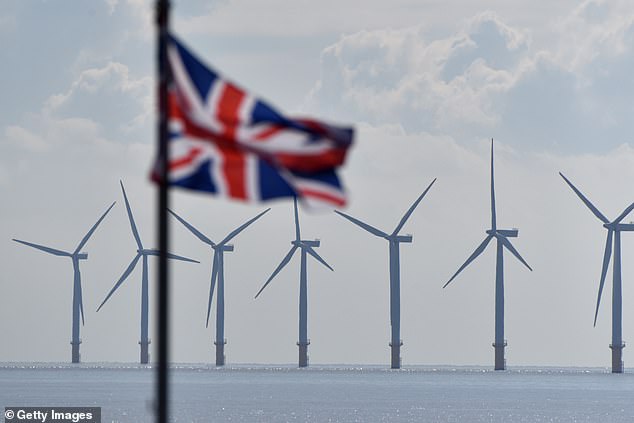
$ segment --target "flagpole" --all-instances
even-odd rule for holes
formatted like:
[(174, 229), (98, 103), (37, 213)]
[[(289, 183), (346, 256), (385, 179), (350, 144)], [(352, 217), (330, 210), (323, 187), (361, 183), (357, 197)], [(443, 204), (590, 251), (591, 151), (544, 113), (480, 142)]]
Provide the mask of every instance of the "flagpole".
[(169, 68), (167, 62), (167, 52), (169, 9), (169, 0), (157, 0), (156, 9), (158, 44), (159, 112), (158, 135), (159, 139), (158, 154), (159, 187), (158, 204), (159, 259), (158, 268), (158, 363), (156, 385), (156, 410), (158, 423), (167, 423), (169, 415), (169, 384), (168, 365), (169, 333), (168, 268), (167, 252), (168, 248), (168, 220), (167, 216), (168, 200), (168, 127), (167, 117), (168, 101)]

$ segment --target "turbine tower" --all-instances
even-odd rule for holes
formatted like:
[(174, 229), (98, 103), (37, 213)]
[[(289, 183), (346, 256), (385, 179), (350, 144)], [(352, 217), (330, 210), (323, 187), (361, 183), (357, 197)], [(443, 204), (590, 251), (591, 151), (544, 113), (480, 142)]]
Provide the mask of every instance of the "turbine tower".
[[(149, 297), (148, 286), (148, 256), (159, 256), (159, 250), (155, 249), (145, 249), (142, 244), (133, 216), (124, 187), (120, 180), (121, 187), (132, 232), (138, 247), (136, 255), (117, 282), (97, 309), (97, 313), (132, 272), (141, 257), (142, 259), (142, 274), (141, 297), (141, 338), (139, 342), (140, 346), (140, 364), (147, 364), (149, 361), (149, 348), (150, 340), (148, 334)], [(167, 253), (167, 258), (189, 262), (199, 263), (198, 261), (169, 253)]]
[(505, 349), (507, 343), (504, 336), (504, 283), (503, 252), (504, 248), (511, 252), (519, 261), (532, 271), (532, 269), (513, 246), (507, 238), (514, 238), (518, 236), (518, 229), (497, 229), (495, 200), (494, 181), (493, 140), (491, 140), (491, 228), (486, 231), (487, 236), (466, 261), (456, 272), (443, 287), (444, 288), (455, 279), (457, 275), (482, 253), (493, 238), (496, 238), (496, 263), (495, 286), (495, 342), (492, 344), (495, 350), (495, 370), (506, 370)]
[(386, 239), (389, 243), (389, 260), (390, 282), (390, 309), (391, 341), (389, 345), (391, 348), (391, 369), (399, 369), (401, 365), (400, 348), (403, 344), (400, 334), (400, 266), (399, 251), (400, 243), (411, 243), (413, 238), (412, 235), (398, 235), (400, 231), (415, 209), (435, 182), (435, 178), (413, 204), (401, 219), (399, 223), (392, 233), (388, 234), (357, 219), (341, 212), (335, 210), (335, 212), (374, 235)]
[(79, 260), (87, 260), (88, 254), (80, 251), (115, 204), (114, 201), (110, 206), (90, 229), (82, 239), (74, 251), (70, 252), (60, 250), (16, 239), (14, 241), (57, 256), (71, 257), (74, 276), (73, 287), (72, 314), (72, 322), (71, 359), (72, 363), (80, 363), (80, 343), (81, 345), (79, 318), (81, 314), (82, 327), (84, 324), (84, 317), (82, 293), (81, 280), (79, 265)]
[(596, 217), (603, 222), (603, 227), (608, 230), (605, 248), (597, 301), (594, 320), (595, 327), (603, 288), (612, 252), (614, 247), (612, 302), (612, 343), (609, 345), (612, 350), (612, 373), (623, 373), (624, 369), (624, 364), (622, 358), (622, 349), (626, 346), (622, 339), (622, 307), (621, 262), (621, 232), (626, 231), (634, 231), (634, 224), (626, 224), (620, 223), (634, 208), (634, 203), (627, 207), (616, 219), (611, 222), (560, 172), (560, 174), (564, 180)]
[(266, 287), (273, 279), (291, 259), (297, 249), (301, 250), (300, 284), (299, 307), (299, 340), (297, 344), (299, 348), (299, 367), (308, 367), (308, 346), (310, 343), (307, 333), (307, 309), (308, 305), (307, 296), (307, 254), (311, 255), (315, 259), (332, 271), (333, 270), (325, 261), (322, 257), (318, 255), (314, 249), (320, 246), (320, 240), (302, 240), (301, 238), (297, 204), (297, 199), (295, 196), (294, 201), (294, 211), (296, 238), (291, 243), (293, 246), (256, 295), (256, 299)]
[(216, 346), (216, 366), (225, 366), (225, 361), (224, 346), (226, 343), (224, 336), (224, 252), (230, 252), (234, 250), (233, 245), (228, 242), (270, 210), (269, 208), (231, 232), (220, 243), (216, 244), (206, 236), (174, 212), (168, 209), (171, 214), (201, 241), (211, 247), (214, 251), (209, 296), (206, 325), (208, 327), (212, 301), (216, 280), (218, 281), (218, 287), (216, 317), (216, 339), (214, 343)]

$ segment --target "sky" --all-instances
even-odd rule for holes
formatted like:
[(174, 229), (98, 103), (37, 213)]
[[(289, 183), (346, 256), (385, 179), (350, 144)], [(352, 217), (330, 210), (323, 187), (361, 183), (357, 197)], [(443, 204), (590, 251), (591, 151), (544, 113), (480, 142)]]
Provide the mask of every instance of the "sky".
[[(548, 1), (385, 0), (353, 1), (257, 0), (173, 1), (172, 30), (199, 55), (230, 78), (292, 115), (307, 115), (356, 126), (356, 140), (341, 175), (351, 198), (345, 212), (389, 233), (432, 179), (439, 178), (402, 230), (414, 236), (413, 243), (401, 245), (401, 270), (403, 365), (493, 365), (495, 252), (492, 246), (444, 290), (443, 286), (485, 236), (490, 223), (489, 150), (494, 138), (498, 226), (520, 230), (513, 244), (532, 267), (531, 273), (509, 254), (505, 256), (506, 335), (508, 366), (610, 366), (611, 284), (608, 276), (596, 327), (593, 323), (606, 231), (557, 174), (561, 170), (609, 219), (618, 216), (634, 199), (634, 118), (634, 3), (628, 0)], [(138, 360), (141, 272), (139, 267), (97, 314), (97, 308), (136, 253), (118, 182), (124, 182), (144, 245), (155, 246), (155, 188), (148, 179), (155, 143), (155, 49), (150, 0), (64, 1), (0, 1), (0, 62), (4, 64), (0, 81), (0, 196), (0, 361), (70, 361), (72, 267), (69, 259), (51, 256), (10, 241), (13, 237), (70, 251), (112, 202), (118, 202), (84, 248), (90, 259), (81, 263), (86, 325), (81, 329), (83, 362), (134, 362)], [(254, 296), (289, 249), (294, 235), (291, 201), (250, 205), (174, 190), (171, 207), (216, 241), (269, 206), (273, 210), (234, 239), (235, 252), (225, 254), (227, 363), (296, 363), (299, 259), (295, 258), (255, 301)], [(302, 235), (322, 240), (318, 252), (335, 270), (331, 272), (312, 260), (308, 264), (310, 361), (316, 364), (389, 364), (388, 244), (330, 212), (317, 214), (301, 210)], [(175, 263), (171, 266), (172, 360), (206, 364), (214, 359), (213, 324), (205, 328), (212, 251), (172, 220), (172, 252), (200, 260), (201, 264)], [(633, 238), (623, 233), (623, 340), (634, 339)], [(154, 282), (156, 262), (150, 263), (150, 279)], [(151, 309), (154, 314), (155, 289), (151, 286)]]

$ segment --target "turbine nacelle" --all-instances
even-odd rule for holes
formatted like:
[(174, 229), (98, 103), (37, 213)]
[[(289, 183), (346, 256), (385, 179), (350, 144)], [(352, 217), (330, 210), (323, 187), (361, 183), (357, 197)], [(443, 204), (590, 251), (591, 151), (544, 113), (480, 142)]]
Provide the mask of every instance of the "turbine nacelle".
[(320, 245), (320, 240), (295, 240), (290, 243), (296, 247), (300, 247), (301, 248), (302, 246), (309, 247), (319, 247)]
[(405, 235), (399, 235), (391, 236), (387, 239), (395, 241), (399, 243), (410, 243), (413, 241), (413, 237), (410, 233)]
[(516, 228), (508, 230), (506, 229), (491, 229), (486, 231), (486, 234), (494, 236), (499, 235), (509, 238), (507, 237), (515, 238), (513, 237), (518, 237), (519, 230)]
[(79, 260), (84, 260), (88, 259), (88, 254), (86, 253), (79, 253), (74, 256)]
[(607, 223), (603, 224), (603, 227), (609, 230), (620, 231), (634, 231), (634, 224), (631, 223), (627, 224), (623, 224), (616, 222), (610, 222), (612, 223)]
[(234, 250), (234, 245), (232, 244), (217, 244), (216, 246), (212, 246), (212, 249), (216, 250), (220, 250), (224, 252), (233, 252)]

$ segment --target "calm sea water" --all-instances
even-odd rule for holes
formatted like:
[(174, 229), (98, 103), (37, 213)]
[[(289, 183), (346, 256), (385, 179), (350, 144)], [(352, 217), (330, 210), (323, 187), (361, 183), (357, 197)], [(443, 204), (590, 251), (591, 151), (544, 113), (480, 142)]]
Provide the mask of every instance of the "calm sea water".
[[(301, 370), (291, 366), (232, 366), (222, 369), (204, 365), (181, 365), (172, 370), (172, 412), (174, 422), (602, 422), (634, 422), (634, 374), (612, 375), (605, 369), (514, 369), (497, 373), (489, 369), (413, 367), (394, 371), (379, 367), (317, 366)], [(74, 366), (63, 364), (0, 364), (0, 409), (7, 406), (102, 406), (102, 422), (153, 422), (152, 406), (154, 373), (153, 368), (136, 365), (106, 364), (85, 364)]]

